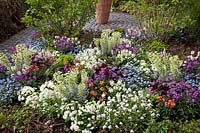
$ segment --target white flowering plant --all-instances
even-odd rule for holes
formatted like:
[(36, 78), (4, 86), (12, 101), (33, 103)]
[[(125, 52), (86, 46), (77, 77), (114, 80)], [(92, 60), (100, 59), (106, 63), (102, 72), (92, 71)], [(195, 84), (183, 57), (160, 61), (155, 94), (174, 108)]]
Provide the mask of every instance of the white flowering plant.
[(153, 105), (151, 104), (150, 95), (148, 95), (146, 91), (133, 91), (130, 89), (125, 87), (125, 86), (120, 79), (117, 83), (111, 82), (111, 88), (109, 89), (110, 95), (107, 102), (95, 102), (95, 101), (83, 103), (82, 105), (77, 102), (75, 102), (63, 106), (62, 109), (65, 110), (63, 117), (66, 121), (70, 121), (71, 125), (70, 129), (76, 131), (89, 130), (100, 129), (98, 128), (104, 129), (108, 129), (114, 132), (123, 131), (141, 131), (149, 125), (146, 124), (155, 118), (159, 116), (157, 112), (153, 109)]
[(58, 116), (60, 113), (59, 108), (61, 104), (61, 101), (69, 102), (73, 100), (80, 101), (78, 102), (83, 102), (85, 101), (86, 93), (85, 87), (86, 88), (87, 73), (83, 70), (81, 71), (75, 70), (68, 73), (63, 74), (60, 72), (55, 73), (53, 77), (53, 81), (48, 81), (41, 85), (40, 88), (35, 88), (28, 86), (24, 86), (18, 93), (18, 100), (21, 101), (25, 101), (25, 104), (32, 107), (37, 109), (43, 114), (47, 114), (50, 116), (55, 116), (58, 112)]
[(81, 63), (77, 65), (81, 65), (85, 67), (86, 68), (90, 69), (94, 66), (96, 66), (102, 62), (101, 58), (100, 58), (102, 55), (101, 50), (100, 52), (99, 48), (95, 47), (96, 48), (90, 48), (83, 50), (85, 51), (81, 51), (76, 55), (76, 59)]

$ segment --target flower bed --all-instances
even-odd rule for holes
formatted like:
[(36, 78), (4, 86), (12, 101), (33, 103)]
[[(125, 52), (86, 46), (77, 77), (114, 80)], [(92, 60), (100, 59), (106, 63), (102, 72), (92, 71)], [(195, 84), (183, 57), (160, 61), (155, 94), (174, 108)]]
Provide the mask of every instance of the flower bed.
[[(148, 132), (157, 131), (156, 127), (151, 125), (158, 124), (163, 132), (168, 131), (175, 131), (179, 129), (184, 132), (188, 129), (199, 132), (199, 128), (193, 129), (189, 126), (199, 120), (200, 108), (200, 51), (192, 51), (183, 61), (177, 56), (165, 51), (161, 53), (147, 50), (141, 44), (138, 38), (142, 38), (142, 34), (137, 33), (129, 35), (131, 30), (123, 34), (109, 30), (104, 30), (100, 38), (95, 38), (93, 47), (82, 46), (77, 38), (56, 37), (53, 46), (50, 50), (44, 49), (37, 51), (20, 44), (13, 50), (13, 54), (9, 56), (0, 52), (0, 73), (1, 77), (0, 88), (0, 106), (5, 107), (16, 104), (21, 104), (23, 108), (28, 108), (41, 117), (56, 118), (62, 119), (66, 122), (64, 126), (66, 132), (74, 131), (91, 132), (103, 131), (120, 132)], [(0, 122), (1, 128), (6, 128), (18, 131), (23, 131), (23, 126), (29, 123), (19, 123), (23, 120), (9, 116), (7, 117), (12, 120), (17, 120), (18, 124), (16, 130), (10, 125), (4, 123), (9, 121), (4, 120), (5, 113), (1, 108), (0, 117)], [(172, 127), (171, 123), (176, 123), (177, 129)], [(187, 127), (181, 128), (181, 122)], [(198, 123), (194, 126), (198, 127)], [(25, 119), (29, 116), (24, 116)]]

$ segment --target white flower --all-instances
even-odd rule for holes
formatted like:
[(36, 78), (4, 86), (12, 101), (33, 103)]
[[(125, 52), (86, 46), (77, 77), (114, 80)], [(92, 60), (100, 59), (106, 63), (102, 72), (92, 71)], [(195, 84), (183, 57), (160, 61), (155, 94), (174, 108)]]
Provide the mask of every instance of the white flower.
[(91, 131), (84, 129), (86, 130), (82, 130), (82, 133), (91, 133)]
[(191, 55), (194, 55), (195, 53), (195, 51), (191, 51)]

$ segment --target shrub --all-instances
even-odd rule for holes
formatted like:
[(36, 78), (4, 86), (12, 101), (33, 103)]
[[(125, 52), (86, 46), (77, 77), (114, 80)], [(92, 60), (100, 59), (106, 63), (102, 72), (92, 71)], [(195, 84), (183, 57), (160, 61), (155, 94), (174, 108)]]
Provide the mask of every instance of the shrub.
[(10, 35), (15, 33), (24, 27), (24, 25), (20, 22), (20, 18), (25, 14), (26, 6), (24, 3), (24, 0), (0, 0), (0, 17), (1, 15), (0, 23), (1, 27), (0, 28), (0, 41), (6, 37), (8, 37)]
[(150, 49), (160, 52), (161, 52), (167, 49), (167, 45), (165, 43), (158, 41), (154, 40), (156, 41), (153, 41), (150, 45)]
[(26, 12), (26, 14), (22, 19), (22, 21), (26, 23), (27, 26), (33, 25), (35, 26), (44, 33), (44, 35), (50, 34), (51, 35), (68, 35), (66, 36), (73, 35), (79, 35), (82, 30), (82, 28), (89, 19), (94, 15), (95, 11), (95, 1), (91, 0), (62, 0), (42, 0), (38, 1), (32, 0), (26, 0), (26, 4), (30, 5), (30, 9)]
[(155, 38), (161, 41), (167, 41), (168, 39), (168, 33), (177, 29), (177, 27), (184, 27), (192, 22), (191, 18), (189, 14), (183, 14), (182, 9), (184, 9), (184, 4), (185, 3), (180, 0), (171, 1), (165, 0), (141, 0), (136, 2), (132, 1), (129, 1), (120, 8), (124, 11), (127, 11), (133, 14), (138, 18), (141, 23), (141, 28), (145, 28), (147, 33), (149, 34), (150, 33), (151, 34), (150, 39)]

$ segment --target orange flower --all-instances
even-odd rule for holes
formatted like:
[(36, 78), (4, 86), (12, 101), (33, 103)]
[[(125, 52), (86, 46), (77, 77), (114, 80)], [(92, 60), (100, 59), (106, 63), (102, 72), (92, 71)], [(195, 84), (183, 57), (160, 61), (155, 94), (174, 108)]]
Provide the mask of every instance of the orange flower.
[(38, 66), (34, 65), (30, 65), (29, 68), (30, 68), (37, 72), (40, 70)]
[(37, 72), (40, 70), (38, 66), (35, 66), (34, 70)]
[(171, 101), (173, 100), (168, 100), (169, 107), (173, 107), (172, 108), (176, 106), (175, 102)]
[(106, 83), (104, 81), (100, 81), (100, 85), (102, 86)]
[(165, 106), (168, 107), (174, 108), (176, 105), (176, 103), (171, 100), (167, 100), (169, 101), (165, 102)]
[(157, 96), (157, 100), (160, 102), (161, 101), (165, 102), (165, 98), (164, 98), (161, 96)]
[(83, 70), (83, 66), (81, 65), (79, 65), (78, 68), (78, 70)]
[(94, 86), (93, 82), (90, 82), (88, 86), (91, 87), (93, 87)]
[(177, 105), (175, 104), (177, 103), (173, 102), (169, 105), (173, 108)]
[(99, 95), (98, 94), (96, 91), (92, 90), (90, 91), (90, 95), (95, 96)]

